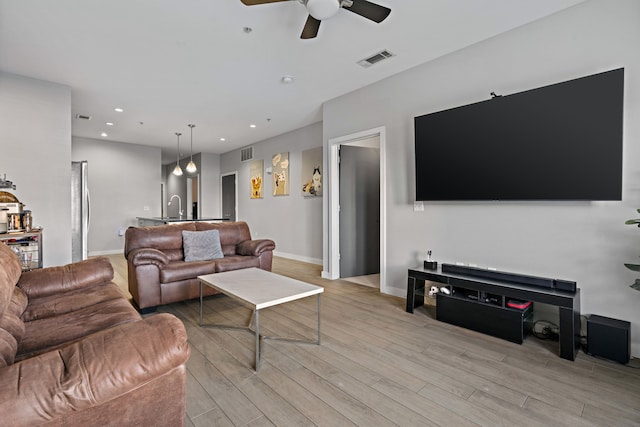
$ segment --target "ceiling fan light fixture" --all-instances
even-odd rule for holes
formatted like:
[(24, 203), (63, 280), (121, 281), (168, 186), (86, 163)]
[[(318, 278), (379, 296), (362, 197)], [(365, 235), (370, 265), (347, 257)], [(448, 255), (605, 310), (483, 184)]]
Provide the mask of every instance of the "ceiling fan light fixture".
[(341, 6), (340, 0), (306, 0), (305, 4), (308, 11), (310, 15), (314, 18), (318, 20), (324, 20), (332, 17), (337, 14)]

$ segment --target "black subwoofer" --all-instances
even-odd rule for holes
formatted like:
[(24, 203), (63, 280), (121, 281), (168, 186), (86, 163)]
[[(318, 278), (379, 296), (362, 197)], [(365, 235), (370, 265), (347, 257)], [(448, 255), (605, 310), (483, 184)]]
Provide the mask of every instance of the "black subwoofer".
[(628, 364), (630, 357), (630, 322), (619, 320), (597, 315), (590, 315), (587, 321), (587, 352), (592, 355), (601, 357), (624, 364)]

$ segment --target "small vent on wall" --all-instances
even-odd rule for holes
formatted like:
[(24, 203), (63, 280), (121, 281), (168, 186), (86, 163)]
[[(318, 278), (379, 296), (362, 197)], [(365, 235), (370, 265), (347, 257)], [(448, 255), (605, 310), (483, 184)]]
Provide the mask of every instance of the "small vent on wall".
[(249, 147), (247, 147), (242, 149), (241, 152), (241, 160), (242, 162), (250, 160), (254, 159), (253, 158), (253, 146)]
[(88, 115), (78, 114), (76, 114), (76, 119), (89, 120), (91, 120), (92, 117)]
[(385, 49), (373, 55), (358, 62), (358, 64), (364, 67), (369, 67), (381, 61), (395, 56), (393, 53)]

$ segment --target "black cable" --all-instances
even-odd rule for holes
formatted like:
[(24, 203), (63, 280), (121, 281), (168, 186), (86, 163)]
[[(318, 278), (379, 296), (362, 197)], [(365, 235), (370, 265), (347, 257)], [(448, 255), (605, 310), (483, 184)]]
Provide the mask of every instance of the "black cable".
[(559, 340), (559, 329), (557, 325), (549, 321), (545, 320), (539, 320), (533, 323), (532, 333), (536, 338), (544, 340), (550, 339), (553, 340)]

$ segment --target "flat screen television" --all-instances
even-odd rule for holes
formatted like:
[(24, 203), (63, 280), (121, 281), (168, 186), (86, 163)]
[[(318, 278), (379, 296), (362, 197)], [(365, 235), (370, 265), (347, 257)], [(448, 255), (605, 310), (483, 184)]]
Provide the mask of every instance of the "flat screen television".
[(622, 200), (622, 179), (624, 68), (585, 77), (505, 96), (495, 96), (485, 101), (415, 117), (415, 159), (416, 201), (506, 200)]

